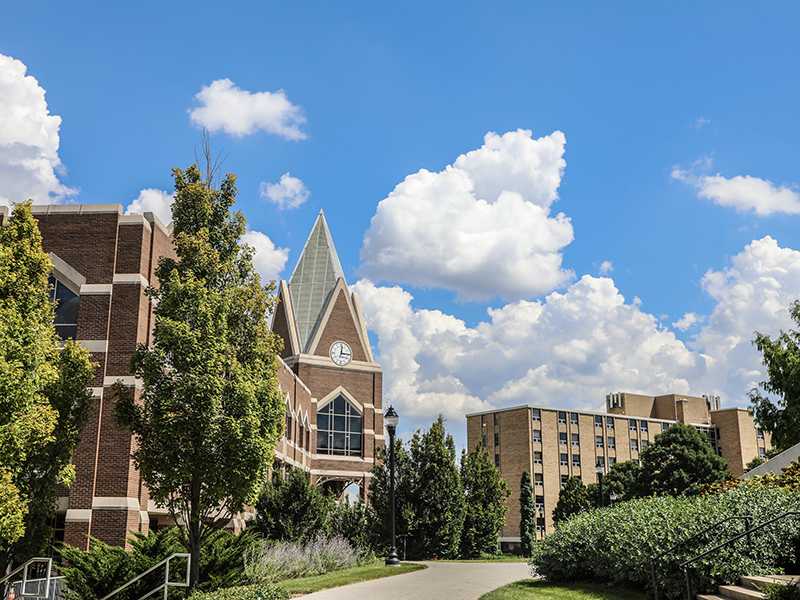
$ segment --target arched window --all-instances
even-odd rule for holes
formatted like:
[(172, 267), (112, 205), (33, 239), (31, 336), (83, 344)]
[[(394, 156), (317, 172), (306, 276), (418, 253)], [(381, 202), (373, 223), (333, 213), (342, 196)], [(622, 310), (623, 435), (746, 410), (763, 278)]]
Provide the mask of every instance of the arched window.
[(323, 454), (353, 456), (360, 456), (362, 451), (362, 426), (363, 418), (356, 408), (341, 395), (340, 395), (317, 411), (317, 454)]
[(63, 339), (75, 339), (76, 335), (78, 314), (79, 296), (58, 280), (51, 275), (48, 280), (51, 287), (50, 296), (51, 302), (57, 302), (54, 323), (57, 335)]

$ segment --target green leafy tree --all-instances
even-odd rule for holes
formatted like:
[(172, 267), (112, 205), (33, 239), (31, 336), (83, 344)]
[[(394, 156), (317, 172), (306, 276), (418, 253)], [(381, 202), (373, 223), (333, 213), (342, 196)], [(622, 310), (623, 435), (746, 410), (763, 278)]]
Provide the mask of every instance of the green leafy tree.
[(201, 547), (205, 539), (226, 524), (233, 515), (255, 502), (266, 477), (282, 427), (285, 409), (277, 387), (277, 356), (282, 342), (268, 330), (267, 316), (274, 308), (274, 282), (264, 288), (252, 265), (253, 250), (239, 241), (245, 230), (245, 218), (240, 212), (230, 213), (236, 197), (235, 176), (229, 174), (218, 187), (214, 183), (214, 169), (209, 166), (205, 179), (194, 164), (185, 171), (173, 169), (176, 195), (172, 209), (174, 246), (178, 260), (161, 257), (156, 273), (159, 284), (148, 288), (147, 293), (154, 303), (153, 347), (139, 346), (131, 359), (131, 370), (142, 383), (141, 396), (119, 384), (115, 385), (117, 423), (130, 429), (137, 443), (132, 457), (155, 503), (168, 509), (180, 529), (183, 543), (192, 557), (190, 587), (198, 586)]
[(416, 431), (411, 442), (411, 469), (415, 474), (414, 501), (415, 506), (412, 524), (414, 551), (420, 558), (457, 558), (464, 519), (465, 501), (463, 488), (455, 461), (456, 457), (455, 445), (452, 436), (446, 432), (443, 415), (439, 415), (428, 431)]
[(290, 469), (288, 475), (288, 480), (284, 480), (279, 473), (274, 473), (270, 482), (266, 483), (256, 504), (256, 523), (261, 536), (267, 539), (301, 542), (307, 541), (319, 533), (326, 533), (328, 529), (328, 514), (332, 507), (332, 500), (325, 495), (319, 487), (311, 483), (309, 474), (299, 469)]
[(370, 505), (360, 500), (356, 502), (350, 502), (347, 497), (341, 502), (334, 502), (330, 514), (330, 529), (332, 535), (339, 535), (350, 541), (354, 547), (360, 550), (372, 549), (373, 545), (371, 533), (372, 524), (375, 519), (375, 514)]
[(694, 427), (680, 423), (672, 424), (665, 432), (656, 436), (653, 442), (639, 453), (642, 465), (639, 483), (641, 492), (645, 495), (664, 494), (675, 496), (700, 494), (703, 485), (722, 481), (730, 477), (731, 473), (726, 461), (715, 453), (707, 439)]
[[(372, 532), (375, 536), (377, 549), (381, 551), (388, 551), (390, 532), (389, 473), (389, 453), (385, 447), (376, 447), (376, 463), (370, 470), (371, 476), (367, 497), (370, 505), (374, 511), (375, 517), (373, 523)], [(407, 448), (400, 439), (395, 438), (395, 502), (396, 534), (413, 537), (412, 524), (414, 520), (415, 504), (414, 493), (416, 486), (416, 478), (411, 466), (411, 457)], [(413, 540), (410, 546), (413, 554)]]
[[(800, 332), (791, 329), (787, 332), (781, 331), (779, 336), (774, 340), (768, 335), (756, 332), (756, 339), (752, 342), (762, 354), (762, 362), (766, 366), (768, 379), (760, 384), (760, 388), (775, 398), (774, 402), (769, 396), (763, 396), (758, 389), (753, 389), (749, 394), (754, 410), (755, 421), (762, 430), (770, 432), (772, 446), (777, 452), (781, 452), (800, 442)], [(788, 309), (795, 324), (800, 325), (800, 301), (795, 301)]]
[(616, 501), (626, 501), (643, 495), (647, 495), (640, 485), (640, 481), (642, 469), (639, 463), (633, 460), (613, 464), (603, 478), (603, 490), (606, 505), (610, 504), (610, 497), (612, 493), (616, 495)]
[(508, 509), (504, 501), (511, 493), (482, 443), (480, 442), (469, 455), (464, 451), (461, 458), (461, 479), (466, 495), (466, 506), (463, 531), (461, 536), (460, 557), (465, 558), (477, 558), (483, 553), (494, 554), (498, 552), (498, 532), (505, 522), (505, 516)]
[(745, 466), (744, 472), (748, 472), (764, 463), (766, 459), (759, 457), (755, 457), (749, 462)]
[(70, 461), (91, 408), (91, 392), (86, 388), (94, 369), (87, 351), (70, 342), (62, 347), (53, 327), (54, 305), (49, 299), (48, 277), (53, 265), (42, 249), (40, 234), (28, 202), (16, 205), (10, 218), (0, 230), (0, 567), (4, 571), (7, 564), (23, 561), (42, 551), (52, 538), (49, 520), (55, 512), (58, 483), (69, 486), (74, 479), (74, 469)]
[(536, 511), (533, 488), (530, 473), (526, 470), (524, 470), (521, 477), (519, 497), (520, 505), (520, 533), (523, 556), (530, 557), (536, 540)]
[(574, 515), (590, 509), (590, 502), (587, 489), (579, 477), (570, 477), (566, 482), (560, 491), (557, 503), (552, 515), (553, 520), (556, 525), (560, 522)]

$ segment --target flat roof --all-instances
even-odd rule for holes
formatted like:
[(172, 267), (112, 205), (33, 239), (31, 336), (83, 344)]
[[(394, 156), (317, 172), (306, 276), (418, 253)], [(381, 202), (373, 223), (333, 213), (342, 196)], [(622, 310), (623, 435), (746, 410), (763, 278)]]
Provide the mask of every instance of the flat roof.
[(675, 423), (679, 421), (675, 420), (668, 420), (649, 417), (645, 417), (629, 415), (622, 415), (613, 413), (583, 410), (568, 409), (561, 407), (557, 407), (527, 404), (513, 407), (501, 408), (494, 410), (484, 411), (466, 414), (465, 417), (471, 417), (510, 411), (515, 410), (536, 408), (542, 410), (549, 410), (571, 412), (580, 414), (596, 416), (610, 416), (622, 419), (630, 419), (645, 420), (654, 422), (669, 423)]

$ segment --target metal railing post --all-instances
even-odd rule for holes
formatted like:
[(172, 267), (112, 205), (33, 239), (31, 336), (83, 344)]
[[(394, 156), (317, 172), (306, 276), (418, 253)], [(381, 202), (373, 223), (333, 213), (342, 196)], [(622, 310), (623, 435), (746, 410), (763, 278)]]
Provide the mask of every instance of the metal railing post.
[(691, 577), (691, 567), (688, 565), (686, 565), (685, 570), (686, 574), (687, 594), (687, 599), (692, 600), (693, 596), (693, 591)]
[(651, 559), (650, 563), (653, 582), (654, 600), (658, 600), (658, 586), (656, 574), (655, 561)]

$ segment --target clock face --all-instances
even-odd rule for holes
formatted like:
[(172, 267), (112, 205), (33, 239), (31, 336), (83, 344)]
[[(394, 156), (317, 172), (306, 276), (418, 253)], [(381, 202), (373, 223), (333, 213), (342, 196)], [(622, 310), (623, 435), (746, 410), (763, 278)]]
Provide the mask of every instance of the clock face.
[(343, 366), (348, 364), (351, 361), (352, 355), (351, 349), (348, 344), (342, 341), (337, 341), (330, 347), (330, 357), (335, 364), (339, 366)]

